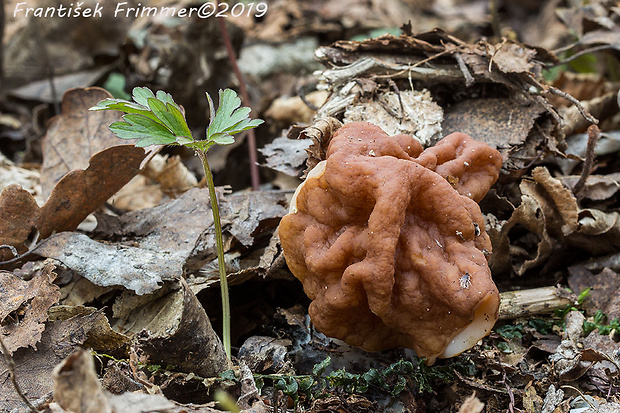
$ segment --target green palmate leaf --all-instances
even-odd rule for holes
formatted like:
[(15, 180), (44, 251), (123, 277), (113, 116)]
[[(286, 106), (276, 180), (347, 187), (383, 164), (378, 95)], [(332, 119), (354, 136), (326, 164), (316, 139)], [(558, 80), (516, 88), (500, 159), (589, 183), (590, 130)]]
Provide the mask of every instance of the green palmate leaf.
[(149, 89), (144, 87), (136, 87), (133, 91), (134, 102), (118, 99), (105, 99), (89, 110), (118, 110), (127, 114), (123, 116), (124, 122), (114, 122), (109, 128), (118, 136), (123, 139), (137, 139), (136, 145), (141, 147), (153, 145), (186, 144), (193, 142), (191, 133), (181, 109), (174, 101), (171, 95), (159, 90), (156, 95)]
[(165, 92), (160, 90), (156, 92), (156, 98), (163, 102), (167, 104), (169, 104), (175, 107), (180, 111), (180, 108), (173, 99), (171, 94)]
[(133, 89), (133, 99), (139, 104), (145, 107), (148, 107), (148, 99), (151, 98), (155, 98), (155, 96), (152, 91), (148, 88), (144, 87), (137, 87)]
[(249, 116), (251, 109), (247, 107), (241, 107), (241, 100), (233, 90), (229, 89), (219, 91), (219, 106), (216, 112), (212, 98), (207, 93), (211, 116), (210, 124), (207, 130), (207, 141), (213, 141), (219, 144), (229, 144), (234, 142), (233, 135), (242, 131), (253, 128), (263, 123), (263, 120), (257, 119), (251, 120)]
[(137, 139), (136, 146), (142, 147), (161, 144), (174, 143), (175, 137), (170, 134), (167, 130), (163, 130), (147, 129), (134, 123), (118, 121), (111, 124), (109, 128), (114, 133), (120, 138), (125, 139)]
[(100, 110), (118, 110), (130, 114), (140, 114), (149, 117), (155, 121), (159, 121), (155, 115), (150, 111), (148, 107), (144, 107), (136, 103), (123, 100), (119, 99), (105, 99), (97, 104), (96, 106), (90, 108), (89, 110), (95, 111)]
[(163, 102), (155, 98), (148, 98), (147, 102), (152, 112), (163, 124), (166, 127), (176, 136), (191, 137), (191, 133), (180, 111), (178, 113), (180, 117), (175, 113), (170, 110), (177, 110), (171, 105)]

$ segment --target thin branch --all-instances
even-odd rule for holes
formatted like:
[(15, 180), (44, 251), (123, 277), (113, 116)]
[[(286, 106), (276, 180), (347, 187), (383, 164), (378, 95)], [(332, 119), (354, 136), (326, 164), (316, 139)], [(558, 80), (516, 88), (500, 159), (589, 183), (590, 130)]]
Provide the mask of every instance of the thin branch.
[(559, 66), (570, 62), (584, 55), (604, 50), (611, 49), (616, 49), (618, 45), (601, 45), (582, 50), (567, 58), (560, 61), (556, 63), (551, 63), (545, 64), (545, 67), (550, 68)]
[(548, 86), (547, 91), (552, 94), (559, 96), (569, 101), (576, 106), (579, 111), (584, 118), (589, 122), (595, 125), (599, 123), (598, 119), (592, 116), (581, 104), (578, 100), (569, 94), (557, 88), (552, 86)]
[(576, 197), (579, 199), (583, 196), (583, 191), (585, 187), (586, 180), (592, 171), (592, 166), (594, 159), (595, 155), (594, 150), (597, 143), (600, 137), (600, 131), (597, 125), (592, 125), (587, 129), (588, 139), (586, 153), (584, 164), (581, 173), (581, 175), (578, 181), (575, 185), (573, 190)]
[(9, 375), (14, 388), (17, 393), (21, 399), (27, 406), (31, 412), (35, 413), (38, 411), (35, 407), (26, 397), (22, 391), (18, 383), (16, 378), (15, 365), (14, 361), (10, 353), (6, 347), (1, 337), (0, 338), (0, 346), (5, 359), (6, 364), (9, 371)]
[[(235, 54), (226, 26), (225, 19), (223, 18), (219, 18), (217, 19), (230, 62), (234, 72), (238, 80), (242, 99), (244, 106), (251, 107), (246, 85), (241, 72), (238, 66)], [(250, 167), (252, 189), (256, 191), (260, 189), (260, 179), (258, 165), (256, 139), (254, 129), (251, 129), (246, 132), (248, 132), (247, 137)], [(216, 4), (219, 8), (219, 3), (217, 0)]]
[(475, 83), (475, 79), (474, 78), (469, 71), (465, 62), (461, 54), (459, 53), (455, 53), (454, 56), (462, 73), (464, 78), (465, 78), (465, 83), (466, 87), (470, 87), (471, 86)]

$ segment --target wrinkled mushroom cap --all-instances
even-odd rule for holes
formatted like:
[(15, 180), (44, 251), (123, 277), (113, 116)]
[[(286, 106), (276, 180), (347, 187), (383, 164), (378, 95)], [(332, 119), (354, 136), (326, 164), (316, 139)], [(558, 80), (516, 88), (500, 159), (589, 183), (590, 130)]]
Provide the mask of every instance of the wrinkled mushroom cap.
[(377, 126), (364, 122), (352, 122), (340, 128), (330, 143), (326, 158), (313, 169), (293, 197), (290, 213), (281, 220), (279, 232), (285, 258), (290, 270), (303, 284), (305, 292), (312, 301), (309, 312), (315, 327), (325, 334), (370, 351), (399, 347), (412, 348), (432, 364), (437, 357), (451, 357), (471, 347), (489, 332), (497, 319), (500, 295), (492, 280), (486, 257), (491, 248), (477, 200), (481, 199), (498, 177), (502, 157), (497, 151), (463, 134), (452, 134), (425, 152), (414, 138), (406, 135), (388, 136)]

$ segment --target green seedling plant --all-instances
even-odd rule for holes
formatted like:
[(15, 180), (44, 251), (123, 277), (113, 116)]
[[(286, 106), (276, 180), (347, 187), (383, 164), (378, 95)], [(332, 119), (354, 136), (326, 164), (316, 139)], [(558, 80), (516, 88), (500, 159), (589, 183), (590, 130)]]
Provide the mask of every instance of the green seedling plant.
[(236, 92), (230, 89), (219, 90), (219, 106), (216, 110), (210, 95), (206, 94), (210, 110), (210, 121), (204, 140), (195, 140), (181, 108), (168, 93), (161, 91), (154, 93), (147, 87), (135, 87), (132, 94), (133, 101), (118, 99), (106, 99), (89, 109), (94, 111), (105, 110), (117, 110), (124, 113), (123, 120), (110, 124), (109, 128), (119, 138), (136, 141), (134, 146), (143, 147), (154, 145), (180, 145), (193, 149), (202, 163), (209, 193), (215, 228), (217, 255), (222, 298), (223, 324), (222, 340), (225, 351), (230, 361), (231, 355), (230, 324), (230, 311), (228, 287), (225, 266), (221, 223), (217, 198), (213, 177), (207, 158), (207, 152), (213, 145), (225, 145), (234, 143), (233, 135), (254, 128), (263, 123), (263, 119), (250, 119), (251, 108), (241, 106), (241, 101)]
[(613, 320), (609, 320), (608, 316), (603, 312), (601, 310), (597, 310), (596, 314), (593, 316), (592, 321), (584, 320), (583, 325), (583, 331), (586, 336), (595, 330), (598, 330), (599, 334), (608, 335), (615, 331), (615, 332), (620, 331), (620, 321), (615, 318)]

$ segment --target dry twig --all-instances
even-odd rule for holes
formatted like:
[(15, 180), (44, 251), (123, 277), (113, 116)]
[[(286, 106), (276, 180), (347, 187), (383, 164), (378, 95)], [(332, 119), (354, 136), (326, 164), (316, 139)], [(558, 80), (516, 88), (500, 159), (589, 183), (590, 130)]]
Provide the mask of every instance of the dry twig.
[(594, 159), (595, 155), (594, 150), (597, 142), (600, 137), (600, 132), (599, 127), (593, 124), (587, 129), (588, 139), (585, 160), (580, 177), (574, 188), (574, 192), (575, 196), (579, 199), (583, 196), (583, 191), (585, 187), (586, 180), (592, 171), (592, 166)]
[(559, 96), (567, 100), (573, 104), (579, 111), (584, 118), (589, 122), (595, 125), (599, 123), (598, 119), (594, 118), (581, 104), (578, 100), (569, 94), (563, 91), (552, 86), (548, 86), (547, 91), (552, 94)]

